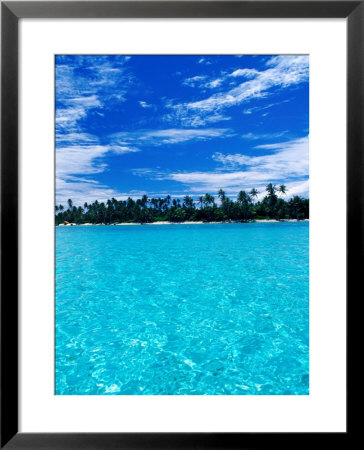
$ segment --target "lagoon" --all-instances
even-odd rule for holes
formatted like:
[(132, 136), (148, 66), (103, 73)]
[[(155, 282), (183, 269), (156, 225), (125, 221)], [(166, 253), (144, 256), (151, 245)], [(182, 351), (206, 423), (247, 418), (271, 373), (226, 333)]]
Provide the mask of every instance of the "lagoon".
[(309, 391), (309, 228), (308, 222), (284, 223), (269, 223), (169, 225), (116, 227), (110, 226), (56, 227), (56, 395), (307, 395)]

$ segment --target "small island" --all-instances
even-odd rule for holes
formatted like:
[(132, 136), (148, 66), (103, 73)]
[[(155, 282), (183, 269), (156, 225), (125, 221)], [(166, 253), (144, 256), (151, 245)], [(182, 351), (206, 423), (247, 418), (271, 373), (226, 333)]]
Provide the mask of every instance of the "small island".
[(93, 225), (102, 224), (106, 225), (119, 224), (185, 223), (238, 222), (264, 221), (309, 220), (309, 200), (298, 196), (294, 196), (288, 200), (282, 198), (288, 194), (285, 184), (277, 186), (269, 182), (265, 189), (266, 194), (261, 200), (257, 200), (260, 193), (254, 187), (248, 192), (241, 190), (237, 195), (235, 200), (230, 199), (222, 189), (217, 192), (218, 203), (215, 202), (215, 197), (207, 193), (195, 200), (187, 194), (183, 199), (173, 198), (169, 195), (163, 198), (150, 198), (146, 195), (139, 199), (134, 200), (130, 197), (125, 200), (109, 199), (106, 203), (97, 201), (90, 204), (86, 203), (82, 206), (74, 206), (72, 199), (68, 200), (66, 209), (62, 204), (55, 206), (55, 225), (82, 225), (89, 224)]

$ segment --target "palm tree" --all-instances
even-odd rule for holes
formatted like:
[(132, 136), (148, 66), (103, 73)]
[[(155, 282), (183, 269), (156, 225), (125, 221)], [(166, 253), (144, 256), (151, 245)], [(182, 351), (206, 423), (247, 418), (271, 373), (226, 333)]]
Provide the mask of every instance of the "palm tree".
[(203, 203), (207, 206), (213, 205), (214, 203), (214, 197), (207, 193), (206, 193), (203, 199)]
[(266, 190), (268, 194), (268, 197), (272, 197), (276, 195), (275, 194), (277, 190), (276, 186), (271, 183), (270, 183), (266, 186)]
[(158, 200), (158, 207), (159, 211), (162, 211), (164, 204), (165, 200), (164, 199), (159, 197)]
[(100, 203), (100, 209), (99, 207), (100, 214), (100, 218), (102, 218), (101, 222), (104, 223), (106, 223), (106, 212), (107, 212), (106, 208), (105, 203), (101, 202), (103, 203)]
[(107, 205), (107, 210), (109, 217), (109, 223), (111, 223), (113, 219), (113, 214), (114, 210), (112, 201), (108, 199), (106, 203)]
[(239, 204), (247, 203), (250, 199), (248, 195), (245, 191), (240, 191), (237, 198)]
[(252, 201), (250, 195), (249, 195), (244, 191), (240, 191), (237, 198), (237, 203), (239, 204), (241, 217), (244, 221), (248, 219), (251, 215), (251, 205)]
[(257, 198), (259, 192), (256, 190), (258, 189), (252, 188), (249, 194), (252, 199), (255, 198)]
[(200, 204), (200, 208), (202, 209), (204, 202), (204, 197), (202, 196), (201, 195), (198, 199), (198, 203)]
[(70, 199), (68, 199), (67, 204), (68, 202), (68, 207), (71, 211), (72, 210), (73, 204), (72, 200)]
[(224, 203), (226, 197), (225, 192), (224, 190), (220, 189), (219, 189), (218, 193), (218, 197), (219, 197), (222, 204)]
[(183, 200), (184, 206), (187, 208), (193, 208), (193, 201), (192, 197), (191, 197), (188, 195), (186, 195)]
[(286, 194), (287, 190), (286, 186), (283, 184), (279, 185), (279, 186), (277, 190), (278, 192), (284, 195)]
[(148, 201), (148, 197), (145, 193), (142, 197), (141, 201), (143, 206), (147, 205)]
[(266, 204), (266, 214), (267, 212), (269, 218), (273, 219), (276, 215), (276, 207), (278, 198), (276, 194), (277, 189), (276, 186), (271, 183), (269, 183), (266, 187), (267, 195), (262, 202)]
[(299, 220), (303, 205), (303, 201), (304, 199), (298, 196), (294, 196), (289, 202), (289, 207), (291, 211), (291, 214), (294, 215), (297, 220)]
[(154, 209), (156, 209), (156, 208), (158, 201), (156, 198), (152, 198), (150, 201), (150, 202)]

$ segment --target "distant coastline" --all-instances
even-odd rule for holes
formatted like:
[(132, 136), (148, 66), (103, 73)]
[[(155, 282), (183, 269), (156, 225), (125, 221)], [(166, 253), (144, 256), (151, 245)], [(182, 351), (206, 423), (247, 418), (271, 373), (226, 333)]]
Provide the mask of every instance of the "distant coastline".
[(96, 200), (89, 205), (86, 201), (82, 207), (74, 205), (72, 200), (68, 199), (66, 207), (61, 204), (55, 206), (55, 225), (87, 224), (102, 225), (139, 224), (187, 224), (220, 223), (270, 222), (281, 221), (298, 221), (309, 219), (309, 200), (296, 195), (287, 200), (283, 198), (288, 191), (284, 184), (277, 186), (269, 182), (265, 189), (266, 195), (262, 198), (258, 190), (253, 187), (249, 192), (239, 191), (234, 200), (228, 197), (222, 189), (217, 192), (218, 202), (215, 202), (215, 197), (207, 193), (195, 199), (188, 195), (182, 198), (173, 198), (169, 195), (163, 198), (150, 198), (146, 194), (141, 198), (135, 200), (130, 197), (126, 200), (118, 200), (113, 198), (100, 203)]

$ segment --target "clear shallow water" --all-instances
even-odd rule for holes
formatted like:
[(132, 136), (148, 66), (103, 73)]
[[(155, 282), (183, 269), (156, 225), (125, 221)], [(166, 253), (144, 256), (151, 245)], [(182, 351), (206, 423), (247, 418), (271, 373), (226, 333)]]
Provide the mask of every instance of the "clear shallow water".
[(254, 223), (248, 224), (56, 227), (56, 394), (122, 395), (179, 394), (199, 395), (206, 394), (243, 395), (308, 394), (309, 370), (309, 223)]

